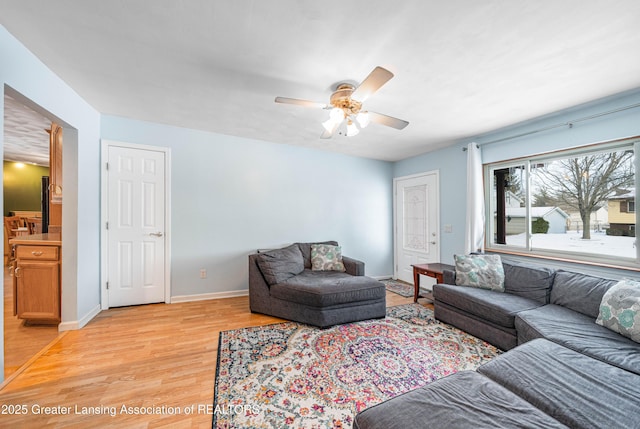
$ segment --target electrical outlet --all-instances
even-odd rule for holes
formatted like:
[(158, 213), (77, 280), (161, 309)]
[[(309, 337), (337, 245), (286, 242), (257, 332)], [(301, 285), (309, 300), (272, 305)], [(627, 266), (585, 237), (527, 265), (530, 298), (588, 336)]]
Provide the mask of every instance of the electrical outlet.
[(447, 233), (452, 233), (452, 225), (450, 224), (445, 224), (444, 227), (444, 232)]
[(207, 270), (205, 269), (201, 269), (200, 272), (200, 278), (203, 279), (207, 278)]

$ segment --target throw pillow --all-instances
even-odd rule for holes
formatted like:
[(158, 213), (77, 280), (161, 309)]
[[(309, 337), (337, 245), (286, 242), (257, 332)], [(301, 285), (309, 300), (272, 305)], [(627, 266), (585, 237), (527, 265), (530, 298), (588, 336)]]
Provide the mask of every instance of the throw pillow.
[(609, 289), (603, 296), (600, 306), (599, 313), (595, 323), (606, 327), (636, 342), (640, 343), (640, 283), (632, 280), (625, 279), (620, 281)]
[(454, 255), (456, 271), (456, 285), (467, 286), (504, 292), (504, 271), (501, 260), (500, 255)]
[(300, 242), (296, 243), (299, 247), (303, 256), (305, 268), (310, 269), (312, 268), (311, 259), (311, 246), (314, 244), (325, 244), (337, 246), (339, 243), (336, 241), (327, 241), (319, 242)]
[(346, 271), (342, 258), (340, 246), (329, 245), (325, 244), (311, 244), (311, 262), (313, 271), (338, 271), (342, 272)]
[(304, 263), (302, 254), (298, 246), (294, 244), (284, 248), (264, 252), (259, 254), (257, 261), (259, 267), (265, 279), (269, 285), (274, 285), (290, 278), (300, 273), (304, 270)]

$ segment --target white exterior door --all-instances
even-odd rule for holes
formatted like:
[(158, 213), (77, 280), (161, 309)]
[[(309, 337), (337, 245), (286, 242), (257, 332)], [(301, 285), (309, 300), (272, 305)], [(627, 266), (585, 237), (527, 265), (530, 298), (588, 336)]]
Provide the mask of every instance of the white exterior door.
[(395, 212), (394, 216), (395, 228), (395, 277), (400, 280), (413, 283), (413, 264), (436, 263), (440, 261), (439, 250), (439, 209), (438, 176), (437, 171), (424, 174), (394, 179)]
[(166, 223), (165, 214), (166, 192), (165, 169), (166, 153), (161, 151), (106, 145), (107, 159), (106, 179), (107, 187), (106, 231), (107, 247), (106, 291), (107, 307), (122, 306), (162, 302), (166, 301), (166, 279), (165, 261)]

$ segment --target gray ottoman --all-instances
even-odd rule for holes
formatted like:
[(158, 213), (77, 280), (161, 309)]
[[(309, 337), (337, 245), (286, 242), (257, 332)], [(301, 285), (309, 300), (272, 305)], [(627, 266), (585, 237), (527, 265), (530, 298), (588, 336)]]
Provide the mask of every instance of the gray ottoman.
[(353, 276), (345, 273), (333, 272), (316, 272), (306, 269), (304, 272), (283, 282), (271, 286), (270, 292), (272, 311), (277, 309), (284, 318), (321, 327), (327, 327), (335, 325), (369, 319), (382, 318), (386, 316), (386, 289), (383, 283), (367, 276)]
[(545, 339), (536, 339), (514, 349), (507, 354), (500, 356), (478, 368), (479, 372), (497, 382), (557, 420), (573, 428), (640, 428), (640, 375), (636, 374), (589, 357), (552, 342)]
[(438, 380), (425, 386), (396, 397), (360, 412), (355, 418), (353, 429), (411, 429), (426, 428), (435, 429), (504, 428), (567, 428), (565, 426), (485, 376), (473, 371), (463, 371)]

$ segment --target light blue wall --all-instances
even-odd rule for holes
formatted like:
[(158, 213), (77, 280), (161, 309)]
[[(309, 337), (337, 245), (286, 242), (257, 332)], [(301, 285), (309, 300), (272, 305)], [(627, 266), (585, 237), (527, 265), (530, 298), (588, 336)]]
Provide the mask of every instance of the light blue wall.
[[(445, 263), (453, 263), (453, 254), (464, 252), (464, 238), (466, 199), (466, 153), (461, 150), (470, 142), (476, 142), (482, 146), (483, 163), (499, 161), (615, 139), (640, 135), (640, 107), (635, 108), (581, 122), (576, 122), (572, 127), (566, 126), (519, 138), (496, 143), (489, 142), (582, 118), (640, 103), (640, 90), (635, 90), (530, 121), (483, 135), (470, 137), (452, 147), (427, 153), (400, 161), (394, 164), (393, 177), (398, 177), (433, 170), (440, 170), (441, 261)], [(452, 224), (453, 233), (444, 233), (444, 224)]]
[[(338, 240), (343, 247), (343, 254), (365, 261), (367, 276), (392, 275), (392, 167), (391, 163), (284, 145), (156, 124), (111, 116), (102, 116), (102, 139), (171, 148), (172, 210), (172, 297), (242, 290), (248, 287), (247, 255), (257, 249), (272, 248), (298, 241)], [(200, 269), (207, 269), (208, 279), (199, 279)]]
[[(395, 163), (393, 173), (395, 178), (430, 171), (439, 171), (440, 193), (440, 247), (441, 263), (452, 263), (454, 254), (464, 252), (464, 232), (466, 199), (465, 201), (466, 185), (466, 153), (461, 150), (462, 146), (458, 145), (403, 160)], [(444, 225), (452, 225), (452, 232), (444, 233)]]
[[(0, 87), (49, 118), (59, 121), (64, 127), (63, 190), (63, 242), (62, 321), (70, 326), (81, 325), (99, 305), (99, 151), (100, 115), (33, 55), (0, 25)], [(4, 115), (0, 115), (0, 136), (4, 130)], [(0, 97), (0, 108), (4, 111), (4, 97)], [(0, 364), (2, 364), (4, 353), (0, 345)], [(0, 317), (0, 328), (3, 323)]]
[(640, 135), (640, 107), (634, 108), (580, 122), (575, 122), (572, 127), (566, 126), (502, 142), (486, 144), (484, 143), (571, 121), (596, 115), (640, 103), (640, 89), (638, 89), (570, 109), (516, 126), (473, 138), (467, 141), (475, 141), (482, 146), (483, 163), (486, 163), (526, 156), (591, 144), (616, 139)]

